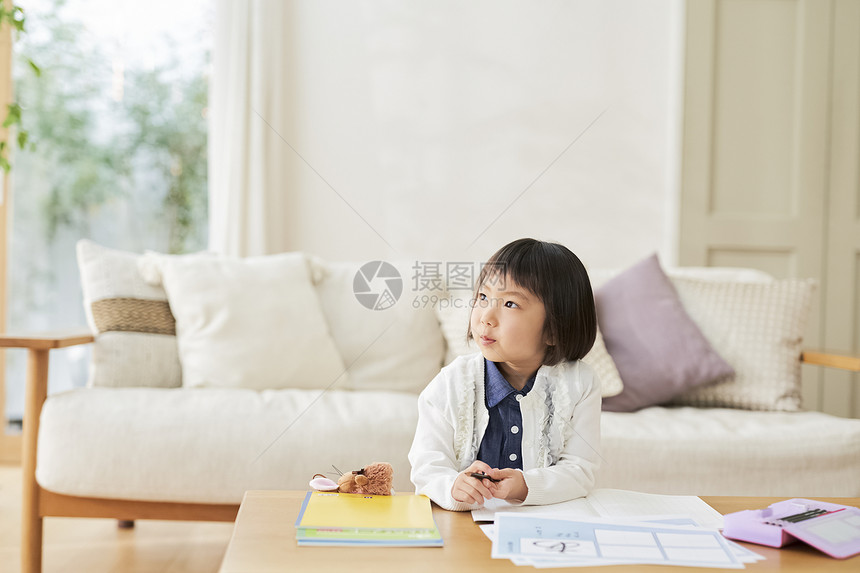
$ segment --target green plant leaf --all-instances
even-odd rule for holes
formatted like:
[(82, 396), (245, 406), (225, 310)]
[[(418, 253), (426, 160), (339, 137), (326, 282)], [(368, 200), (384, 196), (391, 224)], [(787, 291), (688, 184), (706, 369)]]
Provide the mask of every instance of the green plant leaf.
[(2, 127), (7, 128), (12, 125), (21, 123), (21, 107), (18, 103), (7, 104), (7, 114), (5, 119), (2, 124)]
[(2, 13), (0, 13), (0, 22), (5, 19), (9, 24), (19, 32), (24, 32), (26, 19), (23, 8), (13, 4), (10, 9), (3, 8)]
[(35, 64), (31, 59), (27, 58), (27, 61), (30, 67), (36, 76), (37, 77), (41, 77), (42, 73), (42, 71), (40, 67)]

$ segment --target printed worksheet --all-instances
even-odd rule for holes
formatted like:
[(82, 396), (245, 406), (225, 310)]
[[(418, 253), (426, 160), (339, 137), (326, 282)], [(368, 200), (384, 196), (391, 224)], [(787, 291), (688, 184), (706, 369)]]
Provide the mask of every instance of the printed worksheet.
[(655, 525), (598, 519), (565, 518), (548, 515), (513, 513), (496, 513), (495, 518), (495, 536), (492, 553), (493, 558), (528, 559), (543, 561), (565, 561), (573, 565), (585, 560), (593, 564), (600, 562), (645, 563), (707, 567), (742, 568), (742, 564), (724, 538), (716, 530), (667, 525)]

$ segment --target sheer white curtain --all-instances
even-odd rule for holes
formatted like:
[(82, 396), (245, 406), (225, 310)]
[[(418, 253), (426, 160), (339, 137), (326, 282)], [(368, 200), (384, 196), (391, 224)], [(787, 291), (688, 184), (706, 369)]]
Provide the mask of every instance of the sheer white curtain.
[(217, 252), (237, 256), (259, 255), (289, 250), (287, 229), (282, 220), (286, 212), (288, 195), (285, 157), (290, 151), (282, 135), (288, 127), (290, 69), (287, 60), (290, 31), (289, 3), (278, 0), (218, 0), (216, 10), (215, 43), (209, 94), (209, 248)]

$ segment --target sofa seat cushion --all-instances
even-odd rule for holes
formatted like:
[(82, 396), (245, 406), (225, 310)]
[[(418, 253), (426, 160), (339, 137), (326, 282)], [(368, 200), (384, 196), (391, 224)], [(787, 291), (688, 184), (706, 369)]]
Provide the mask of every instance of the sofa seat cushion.
[(704, 495), (742, 495), (794, 497), (839, 496), (859, 496), (860, 489), (860, 420), (839, 418), (818, 412), (760, 412), (731, 409), (680, 407), (651, 407), (632, 413), (603, 412), (602, 417), (602, 453), (604, 461), (597, 479), (597, 486), (669, 494)]
[(395, 392), (360, 392), (300, 390), (193, 389), (121, 388), (85, 388), (50, 396), (42, 410), (36, 477), (42, 487), (60, 494), (91, 497), (211, 503), (240, 503), (246, 489), (306, 489), (313, 474), (324, 473), (336, 480), (333, 465), (346, 472), (375, 461), (389, 461), (394, 469), (394, 488), (398, 491), (412, 491), (407, 457), (417, 420), (417, 401), (414, 395)]

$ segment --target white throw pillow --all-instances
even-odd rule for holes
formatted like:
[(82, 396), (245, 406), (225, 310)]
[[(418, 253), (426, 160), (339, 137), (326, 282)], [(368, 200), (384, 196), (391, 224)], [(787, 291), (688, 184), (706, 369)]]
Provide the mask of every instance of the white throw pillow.
[(717, 352), (735, 369), (736, 375), (728, 380), (690, 390), (673, 400), (672, 404), (705, 407), (730, 407), (742, 409), (796, 411), (801, 409), (800, 362), (803, 334), (815, 285), (812, 279), (789, 279), (764, 282), (713, 281), (674, 277), (673, 281), (685, 309)]
[(446, 351), (444, 361), (446, 365), (450, 363), (459, 356), (473, 354), (479, 351), (477, 345), (467, 335), (472, 307), (471, 292), (463, 295), (442, 296), (434, 300), (434, 310), (446, 343)]
[(308, 263), (301, 253), (243, 258), (148, 253), (140, 262), (141, 274), (153, 284), (163, 283), (175, 320), (184, 387), (213, 387), (262, 389), (302, 388), (309, 389), (341, 388), (347, 381), (344, 365), (331, 336), (312, 283)]
[[(404, 288), (399, 299), (389, 308), (375, 310), (362, 305), (355, 295), (355, 277), (363, 263), (326, 263), (315, 259), (313, 268), (325, 271), (317, 284), (317, 292), (333, 338), (348, 369), (349, 381), (346, 388), (354, 390), (377, 390), (419, 393), (438, 373), (442, 365), (444, 341), (432, 309), (418, 304), (409, 290)], [(399, 272), (402, 282), (408, 284), (410, 265), (391, 263)]]
[(88, 385), (99, 387), (126, 387), (131, 386), (172, 388), (181, 386), (181, 372), (175, 334), (175, 323), (163, 288), (147, 284), (138, 271), (138, 262), (143, 256), (134, 253), (108, 248), (83, 238), (76, 245), (87, 322), (95, 335)]

